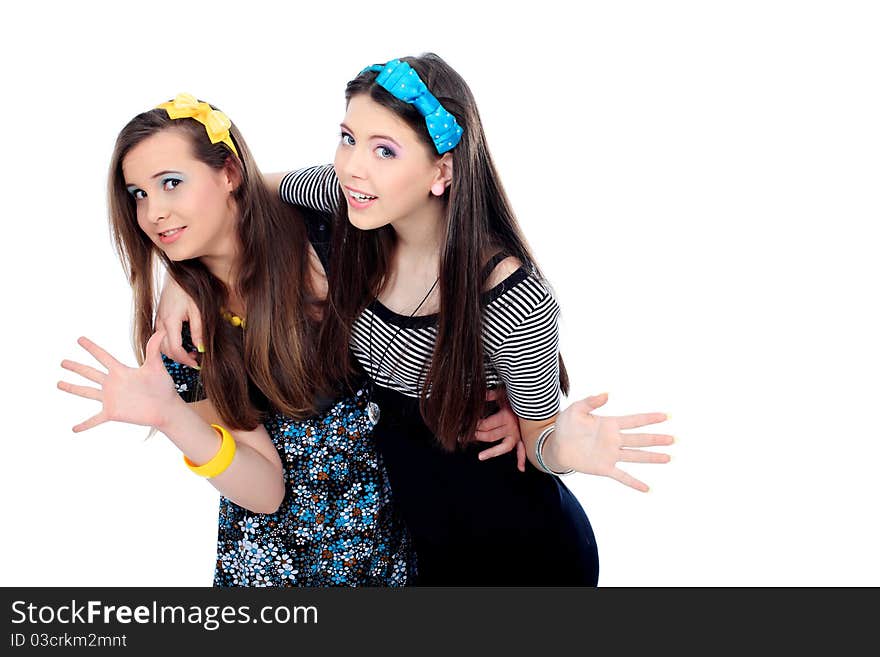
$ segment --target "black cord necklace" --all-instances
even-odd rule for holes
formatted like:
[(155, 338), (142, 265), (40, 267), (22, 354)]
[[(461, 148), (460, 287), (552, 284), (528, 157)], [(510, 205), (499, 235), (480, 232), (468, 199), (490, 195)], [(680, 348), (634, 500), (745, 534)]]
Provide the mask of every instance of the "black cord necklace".
[[(374, 426), (379, 422), (381, 411), (380, 407), (374, 400), (375, 379), (377, 377), (389, 348), (404, 325), (399, 324), (382, 353), (377, 367), (373, 370), (372, 347), (373, 323), (375, 312), (375, 304), (379, 301), (376, 297), (368, 307), (370, 310), (370, 318), (368, 334), (368, 347), (370, 386), (368, 407), (367, 405), (368, 416)], [(437, 285), (439, 281), (439, 275), (423, 298), (409, 316), (409, 320), (414, 316), (430, 296)], [(389, 374), (389, 380), (396, 369)]]

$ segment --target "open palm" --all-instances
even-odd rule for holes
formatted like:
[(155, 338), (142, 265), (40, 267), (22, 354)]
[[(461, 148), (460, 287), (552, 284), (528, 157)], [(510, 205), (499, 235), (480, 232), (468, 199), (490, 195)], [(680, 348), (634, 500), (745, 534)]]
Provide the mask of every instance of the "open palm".
[(668, 415), (662, 413), (646, 413), (621, 416), (600, 416), (592, 413), (607, 402), (607, 393), (573, 403), (560, 414), (556, 422), (556, 438), (560, 456), (566, 465), (580, 472), (610, 477), (626, 485), (647, 493), (648, 486), (617, 467), (617, 462), (667, 463), (671, 458), (666, 454), (638, 449), (645, 447), (671, 445), (674, 441), (673, 436), (666, 434), (642, 433), (622, 433), (621, 430), (636, 428), (665, 421)]
[(183, 403), (176, 391), (173, 381), (164, 366), (160, 352), (160, 343), (165, 334), (161, 331), (153, 334), (146, 345), (144, 365), (134, 368), (124, 365), (96, 344), (84, 337), (79, 338), (78, 343), (106, 368), (104, 372), (84, 364), (68, 360), (62, 361), (61, 366), (99, 385), (98, 388), (59, 381), (58, 388), (66, 392), (102, 403), (102, 411), (72, 428), (74, 432), (84, 431), (108, 421), (118, 421), (147, 426), (162, 427), (170, 409), (177, 403)]

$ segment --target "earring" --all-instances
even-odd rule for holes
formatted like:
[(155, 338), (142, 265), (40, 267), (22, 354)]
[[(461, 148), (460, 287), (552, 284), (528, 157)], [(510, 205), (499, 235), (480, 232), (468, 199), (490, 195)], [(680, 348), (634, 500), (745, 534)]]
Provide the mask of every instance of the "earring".
[(445, 185), (441, 182), (437, 182), (432, 185), (431, 190), (432, 194), (436, 196), (442, 196), (445, 190)]

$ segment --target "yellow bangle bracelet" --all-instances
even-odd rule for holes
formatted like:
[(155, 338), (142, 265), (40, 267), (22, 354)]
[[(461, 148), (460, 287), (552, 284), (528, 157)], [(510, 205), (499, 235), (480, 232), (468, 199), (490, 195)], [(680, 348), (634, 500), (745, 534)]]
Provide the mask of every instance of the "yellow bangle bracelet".
[(212, 423), (212, 426), (222, 439), (221, 445), (218, 451), (211, 460), (200, 466), (197, 466), (184, 454), (184, 462), (191, 471), (200, 476), (208, 478), (214, 477), (226, 470), (231, 463), (234, 457), (236, 449), (236, 444), (234, 439), (230, 433), (223, 427)]

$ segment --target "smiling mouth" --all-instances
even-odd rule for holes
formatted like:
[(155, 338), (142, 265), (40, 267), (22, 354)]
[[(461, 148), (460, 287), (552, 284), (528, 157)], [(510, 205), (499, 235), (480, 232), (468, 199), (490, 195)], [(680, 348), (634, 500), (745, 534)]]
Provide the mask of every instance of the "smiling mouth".
[(183, 227), (175, 228), (165, 231), (158, 233), (159, 236), (165, 238), (169, 237), (183, 230), (186, 226)]
[(352, 198), (360, 202), (366, 202), (377, 198), (376, 196), (372, 196), (365, 194), (360, 193), (349, 190), (348, 193)]

